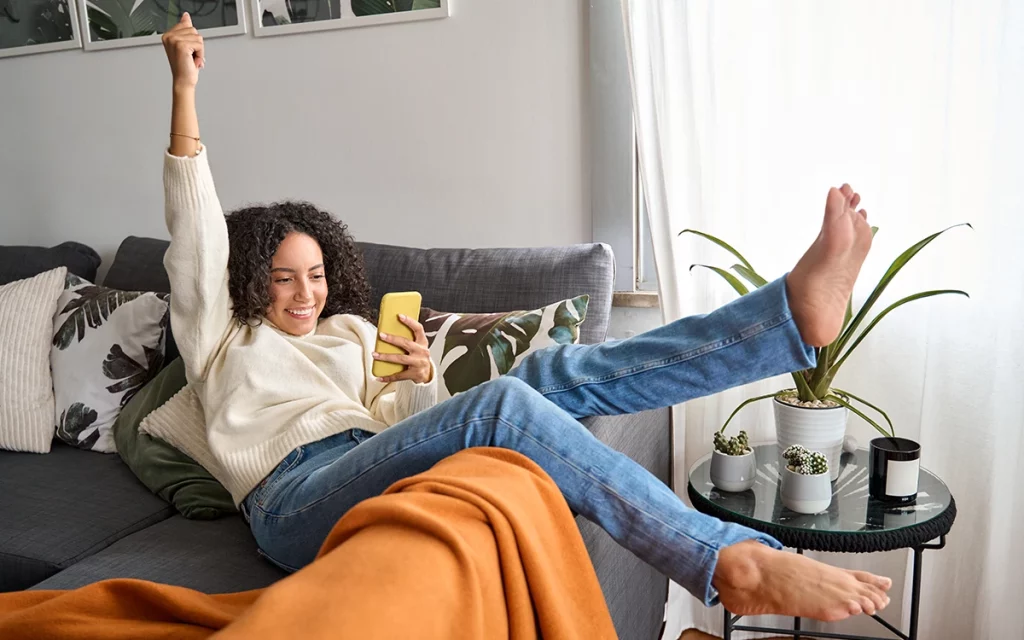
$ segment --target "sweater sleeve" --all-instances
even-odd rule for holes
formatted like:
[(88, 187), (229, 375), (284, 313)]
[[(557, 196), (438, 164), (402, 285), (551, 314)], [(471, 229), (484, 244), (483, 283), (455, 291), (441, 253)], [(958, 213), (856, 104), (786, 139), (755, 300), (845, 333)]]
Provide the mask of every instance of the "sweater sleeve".
[(431, 361), (432, 372), (431, 379), (428, 383), (418, 383), (406, 380), (382, 384), (372, 375), (373, 353), (376, 342), (376, 328), (368, 322), (359, 320), (357, 324), (359, 337), (363, 348), (366, 380), (364, 404), (371, 412), (374, 418), (390, 426), (437, 404), (437, 366)]
[(225, 342), (232, 323), (231, 303), (228, 288), (228, 264), (229, 248), (227, 228), (204, 147), (196, 157), (175, 157), (166, 152), (164, 165), (165, 215), (171, 242), (163, 260), (171, 283), (171, 321), (176, 342), (184, 360), (187, 379), (192, 382), (205, 382), (214, 355)]

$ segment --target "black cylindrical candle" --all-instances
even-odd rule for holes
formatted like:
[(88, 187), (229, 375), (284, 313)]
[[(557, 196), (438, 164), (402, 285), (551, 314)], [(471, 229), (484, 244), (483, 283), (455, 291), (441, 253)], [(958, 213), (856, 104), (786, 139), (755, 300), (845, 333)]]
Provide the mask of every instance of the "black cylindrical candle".
[(869, 493), (871, 497), (884, 502), (906, 504), (915, 502), (917, 497), (920, 463), (920, 445), (912, 440), (896, 437), (874, 438), (870, 443)]

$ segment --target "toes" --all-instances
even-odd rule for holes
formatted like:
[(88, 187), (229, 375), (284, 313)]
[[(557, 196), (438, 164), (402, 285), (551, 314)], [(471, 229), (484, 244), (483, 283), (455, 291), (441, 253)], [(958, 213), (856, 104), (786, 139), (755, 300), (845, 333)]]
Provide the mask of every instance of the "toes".
[(890, 601), (889, 597), (879, 588), (873, 587), (867, 587), (863, 595), (870, 599), (874, 610), (879, 611), (887, 607)]
[(861, 200), (860, 194), (854, 193), (850, 202), (850, 207), (855, 210), (859, 204)]
[(850, 200), (855, 194), (852, 188), (849, 184), (844, 183), (840, 188), (840, 192), (841, 192), (845, 199)]
[(862, 209), (859, 212), (858, 210), (859, 215), (865, 220), (867, 220), (867, 214), (866, 210)]
[(876, 606), (872, 598), (864, 596), (865, 597), (861, 597), (860, 602), (861, 607), (864, 613), (868, 615), (874, 615), (876, 611)]
[(853, 575), (861, 582), (878, 588), (888, 592), (892, 585), (892, 580), (886, 577), (880, 576), (864, 571), (852, 571)]
[(841, 216), (847, 211), (846, 207), (848, 200), (846, 196), (838, 189), (833, 187), (829, 191), (826, 203), (826, 219), (832, 219)]
[(850, 600), (847, 604), (847, 610), (850, 616), (855, 616), (859, 615), (863, 612), (863, 608), (859, 602), (855, 600)]

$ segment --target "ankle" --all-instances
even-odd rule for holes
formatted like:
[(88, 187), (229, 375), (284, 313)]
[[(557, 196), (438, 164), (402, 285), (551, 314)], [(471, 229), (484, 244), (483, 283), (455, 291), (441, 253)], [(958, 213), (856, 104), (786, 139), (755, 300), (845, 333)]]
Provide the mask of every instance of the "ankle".
[(723, 548), (720, 552), (712, 579), (712, 585), (718, 590), (744, 591), (756, 589), (757, 585), (761, 582), (761, 558), (765, 552), (772, 551), (760, 543), (752, 539)]
[(807, 317), (803, 298), (805, 283), (803, 276), (795, 269), (786, 275), (785, 284), (786, 294), (791, 315), (803, 342), (813, 346), (818, 336), (813, 335), (811, 319)]

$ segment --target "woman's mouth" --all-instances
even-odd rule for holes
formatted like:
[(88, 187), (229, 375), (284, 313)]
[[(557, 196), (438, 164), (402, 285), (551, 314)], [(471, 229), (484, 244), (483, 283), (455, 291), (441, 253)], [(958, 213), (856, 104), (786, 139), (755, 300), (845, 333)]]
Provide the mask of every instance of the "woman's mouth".
[(308, 308), (296, 309), (286, 309), (286, 312), (292, 317), (298, 319), (308, 319), (312, 317), (316, 307), (306, 307)]

